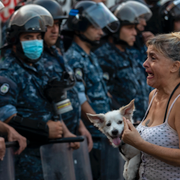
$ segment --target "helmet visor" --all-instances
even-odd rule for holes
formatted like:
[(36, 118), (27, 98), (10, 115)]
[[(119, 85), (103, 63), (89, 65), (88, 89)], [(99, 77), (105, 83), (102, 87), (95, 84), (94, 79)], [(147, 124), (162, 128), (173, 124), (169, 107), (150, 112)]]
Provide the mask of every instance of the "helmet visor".
[(139, 2), (133, 1), (129, 1), (125, 3), (127, 4), (126, 5), (129, 7), (130, 7), (136, 12), (137, 16), (143, 18), (147, 21), (151, 18), (152, 14), (151, 10), (145, 5)]
[(10, 20), (9, 25), (9, 27), (13, 25), (21, 26), (25, 25), (28, 21), (35, 17), (38, 17), (43, 20), (45, 26), (53, 26), (53, 19), (51, 15), (46, 9), (41, 6), (32, 4), (30, 4), (22, 7), (14, 13)]
[(104, 27), (108, 28), (110, 32), (114, 32), (113, 33), (117, 31), (119, 27), (119, 22), (118, 20), (109, 10), (103, 3), (96, 3), (95, 5), (91, 6), (88, 8), (83, 12), (83, 16), (87, 18), (94, 27), (103, 29)]
[(127, 2), (120, 4), (115, 11), (114, 14), (121, 22), (121, 23), (126, 24), (138, 24), (139, 22), (139, 17), (137, 13), (131, 6), (127, 5)]

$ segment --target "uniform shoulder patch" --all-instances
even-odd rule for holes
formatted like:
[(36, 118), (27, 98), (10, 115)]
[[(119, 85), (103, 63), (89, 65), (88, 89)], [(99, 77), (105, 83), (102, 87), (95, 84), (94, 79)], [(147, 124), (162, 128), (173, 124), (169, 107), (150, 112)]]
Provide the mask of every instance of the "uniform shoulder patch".
[(110, 78), (109, 77), (109, 73), (105, 72), (103, 74), (103, 79), (108, 81)]
[(6, 94), (9, 90), (9, 84), (5, 83), (1, 85), (0, 90), (1, 95), (2, 94)]
[(75, 75), (81, 77), (82, 78), (83, 77), (83, 73), (81, 69), (80, 68), (76, 68), (78, 69), (75, 69)]

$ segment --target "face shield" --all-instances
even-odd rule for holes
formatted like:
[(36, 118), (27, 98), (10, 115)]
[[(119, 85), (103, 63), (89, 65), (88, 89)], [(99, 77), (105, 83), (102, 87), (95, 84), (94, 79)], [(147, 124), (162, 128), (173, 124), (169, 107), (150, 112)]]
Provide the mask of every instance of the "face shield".
[(137, 13), (134, 8), (133, 9), (130, 5), (129, 7), (129, 3), (127, 6), (127, 2), (120, 4), (115, 11), (114, 14), (121, 22), (121, 23), (126, 24), (138, 24), (139, 22), (139, 17)]
[(44, 8), (38, 5), (29, 4), (22, 7), (14, 13), (10, 20), (9, 24), (9, 28), (10, 27), (14, 25), (19, 26), (23, 26), (29, 21), (32, 19), (36, 18), (36, 17), (42, 20), (44, 27), (40, 27), (44, 29), (41, 29), (41, 31), (45, 31), (46, 27), (47, 26), (53, 26), (53, 19), (50, 13)]
[(86, 17), (93, 26), (97, 28), (101, 28), (102, 29), (106, 27), (109, 31), (113, 33), (117, 31), (119, 27), (119, 22), (118, 20), (109, 10), (103, 3), (96, 3), (88, 8), (84, 11), (83, 12), (82, 16)]
[(138, 16), (138, 17), (142, 17), (147, 21), (151, 18), (152, 14), (151, 10), (145, 5), (139, 2), (133, 1), (128, 1), (127, 4), (128, 5), (132, 7), (136, 12)]
[(117, 8), (114, 14), (115, 14), (116, 17), (122, 21), (126, 21), (131, 23), (138, 24), (140, 18), (144, 18), (146, 21), (149, 20), (152, 15), (152, 13), (150, 9), (145, 5), (141, 3), (134, 1), (127, 1), (127, 2), (120, 4)]
[(170, 12), (169, 13), (173, 16), (175, 20), (179, 20), (180, 18), (180, 0), (176, 0), (174, 1), (167, 6), (166, 10)]

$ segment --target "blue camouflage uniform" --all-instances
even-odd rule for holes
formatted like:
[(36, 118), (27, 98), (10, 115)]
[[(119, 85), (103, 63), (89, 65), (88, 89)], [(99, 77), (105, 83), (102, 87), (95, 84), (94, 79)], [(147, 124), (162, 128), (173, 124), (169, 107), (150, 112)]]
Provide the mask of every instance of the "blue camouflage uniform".
[(148, 99), (151, 88), (147, 85), (146, 80), (146, 74), (144, 69), (142, 63), (141, 59), (136, 59), (135, 53), (133, 53), (128, 49), (125, 50), (125, 52), (121, 52), (116, 46), (108, 42), (106, 42), (106, 43), (96, 50), (95, 53), (98, 57), (98, 61), (103, 70), (104, 75), (107, 80), (108, 89), (110, 93), (113, 97), (118, 103), (120, 107), (126, 105), (133, 99), (135, 99), (135, 104), (136, 110), (134, 113), (134, 117), (133, 115), (135, 121), (139, 120), (143, 120), (142, 119), (145, 113), (148, 103)]
[[(96, 113), (105, 113), (109, 111), (110, 111), (110, 100), (107, 94), (107, 91), (106, 86), (103, 80), (103, 74), (96, 57), (91, 51), (89, 55), (83, 50), (83, 49), (74, 42), (73, 42), (71, 46), (68, 50), (64, 55), (64, 58), (73, 69), (76, 75), (80, 75), (83, 79), (85, 83), (85, 86), (81, 80), (81, 82), (77, 82), (76, 85), (75, 85), (79, 93), (80, 92), (84, 93), (87, 95), (87, 99), (89, 103), (93, 109)], [(96, 128), (92, 125), (88, 125), (87, 128), (93, 137), (98, 137), (102, 135), (102, 133)]]
[(144, 63), (147, 57), (146, 50), (147, 52), (147, 48), (144, 44), (144, 46), (141, 46), (140, 49), (135, 48), (137, 47), (132, 47), (128, 48), (128, 51), (133, 55), (134, 59), (135, 59), (141, 63), (142, 65)]
[[(3, 121), (12, 115), (17, 113), (23, 117), (27, 117), (33, 121), (41, 121), (46, 122), (53, 119), (54, 114), (53, 107), (46, 98), (42, 92), (49, 79), (50, 75), (43, 65), (40, 60), (32, 66), (30, 66), (24, 63), (14, 56), (13, 52), (7, 55), (5, 60), (0, 62), (0, 76), (6, 77), (10, 79), (14, 82), (16, 88), (12, 89), (10, 86), (9, 91), (12, 91), (11, 96), (7, 96), (6, 93), (2, 93), (2, 86), (5, 86), (6, 83), (1, 85), (1, 89), (0, 96), (1, 99), (0, 104), (0, 119)], [(39, 147), (28, 147), (18, 156), (16, 156), (15, 166), (16, 176), (16, 180), (42, 180), (43, 176), (40, 156)]]
[[(60, 80), (64, 70), (63, 67), (65, 67), (72, 71), (70, 67), (66, 64), (65, 64), (63, 59), (61, 55), (60, 55), (55, 47), (56, 46), (53, 46), (50, 48), (45, 47), (42, 58), (42, 62), (44, 65), (45, 69), (47, 69), (51, 77), (60, 77)], [(79, 121), (81, 117), (81, 107), (79, 99), (78, 93), (75, 87), (73, 87), (73, 88), (67, 91), (67, 96), (70, 100), (73, 108), (74, 109), (70, 111), (62, 114), (61, 116), (64, 122), (68, 128), (72, 133), (76, 134), (77, 130), (77, 128), (79, 125)]]

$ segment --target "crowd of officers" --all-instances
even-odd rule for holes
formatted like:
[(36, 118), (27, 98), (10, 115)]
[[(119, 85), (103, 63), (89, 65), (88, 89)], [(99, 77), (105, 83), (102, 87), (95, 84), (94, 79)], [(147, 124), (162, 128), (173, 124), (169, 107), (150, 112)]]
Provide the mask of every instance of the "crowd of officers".
[[(54, 0), (35, 0), (29, 1), (21, 2), (16, 6), (15, 11), (9, 19), (4, 25), (3, 30), (4, 45), (1, 49), (0, 74), (0, 121), (0, 131), (8, 136), (0, 138), (0, 158), (3, 160), (5, 149), (4, 138), (10, 141), (18, 141), (20, 147), (15, 158), (15, 171), (17, 180), (43, 180), (43, 175), (38, 142), (64, 137), (75, 137), (78, 135), (84, 135), (87, 139), (93, 177), (94, 180), (98, 180), (100, 177), (101, 152), (107, 150), (102, 148), (102, 143), (101, 138), (103, 134), (89, 122), (86, 113), (96, 114), (105, 113), (111, 110), (119, 108), (127, 104), (134, 98), (136, 110), (133, 116), (136, 123), (142, 120), (148, 105), (148, 95), (152, 89), (146, 83), (146, 73), (142, 65), (146, 58), (146, 41), (150, 38), (159, 33), (166, 33), (180, 30), (180, 0), (161, 2), (154, 0), (122, 0), (108, 9), (101, 1), (96, 1), (86, 0), (78, 2), (71, 10), (67, 16), (64, 15), (62, 8), (58, 2)], [(63, 106), (59, 108), (61, 112), (58, 120), (56, 110), (53, 108), (59, 103)], [(26, 146), (26, 139), (31, 142), (36, 142), (36, 146)], [(75, 142), (70, 144), (73, 149), (79, 148), (79, 143)]]

